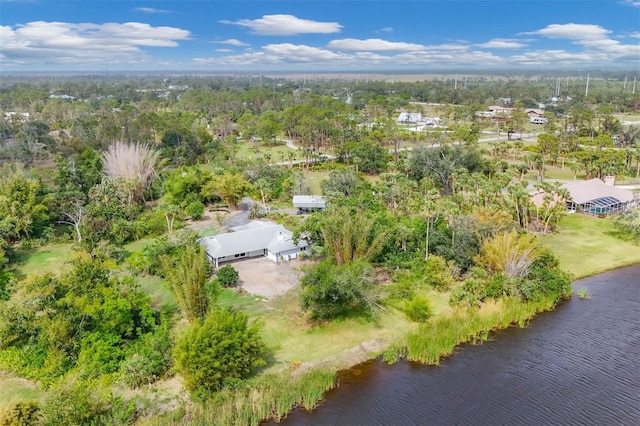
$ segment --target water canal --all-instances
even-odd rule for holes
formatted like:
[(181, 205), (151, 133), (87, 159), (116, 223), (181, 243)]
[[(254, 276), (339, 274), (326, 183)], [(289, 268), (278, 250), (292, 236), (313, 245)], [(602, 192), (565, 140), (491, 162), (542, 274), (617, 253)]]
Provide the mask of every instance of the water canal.
[(640, 425), (640, 266), (636, 265), (574, 282), (574, 289), (588, 288), (590, 300), (581, 300), (575, 296), (552, 312), (540, 314), (525, 329), (513, 328), (500, 331), (482, 345), (466, 345), (458, 348), (453, 356), (443, 361), (440, 366), (426, 366), (403, 361), (390, 366), (379, 360), (366, 362), (340, 374), (338, 387), (327, 394), (324, 402), (312, 412), (297, 409), (282, 423), (286, 425), (497, 425), (587, 424), (594, 425)]

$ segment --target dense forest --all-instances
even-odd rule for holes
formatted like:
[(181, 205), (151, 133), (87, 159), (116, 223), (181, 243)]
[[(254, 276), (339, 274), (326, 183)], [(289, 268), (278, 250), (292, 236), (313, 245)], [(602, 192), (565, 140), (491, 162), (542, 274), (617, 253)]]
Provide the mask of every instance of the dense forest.
[[(444, 316), (471, 324), (487, 304), (500, 304), (508, 312), (549, 309), (570, 295), (572, 275), (560, 268), (556, 253), (540, 244), (537, 236), (552, 233), (566, 213), (560, 181), (610, 176), (637, 183), (640, 175), (640, 100), (633, 75), (593, 76), (587, 92), (583, 76), (449, 76), (414, 82), (262, 76), (93, 76), (10, 76), (0, 83), (0, 296), (0, 373), (29, 381), (40, 393), (0, 406), (0, 424), (199, 424), (250, 423), (282, 416), (296, 404), (310, 409), (333, 383), (333, 373), (310, 367), (303, 372), (265, 320), (246, 307), (233, 263), (214, 271), (198, 241), (205, 233), (194, 225), (206, 216), (218, 219), (208, 232), (222, 232), (225, 219), (250, 197), (249, 217), (279, 222), (313, 246), (288, 317), (305, 332), (355, 318), (366, 323), (384, 324), (393, 312), (412, 334), (404, 345), (396, 338), (387, 353), (433, 362), (411, 344), (429, 333)], [(324, 194), (330, 208), (308, 215), (289, 214), (293, 194)], [(618, 232), (638, 241), (640, 221), (636, 210), (614, 219)], [(38, 250), (65, 247), (64, 261), (47, 270), (35, 261)], [(419, 127), (396, 121), (402, 111), (436, 118), (439, 124)], [(477, 113), (495, 104), (511, 108), (511, 113), (497, 121)], [(528, 122), (527, 109), (544, 109), (544, 125)], [(543, 205), (531, 204), (531, 190), (545, 190)], [(173, 382), (176, 389), (161, 398), (158, 390)], [(161, 288), (173, 303), (153, 297)], [(275, 367), (281, 358), (289, 363), (284, 372)]]

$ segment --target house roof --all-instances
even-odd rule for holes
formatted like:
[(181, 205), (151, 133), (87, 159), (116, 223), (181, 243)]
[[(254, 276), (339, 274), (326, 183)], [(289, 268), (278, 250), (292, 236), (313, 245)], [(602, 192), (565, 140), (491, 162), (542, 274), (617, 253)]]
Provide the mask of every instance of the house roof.
[(293, 241), (292, 233), (282, 226), (273, 223), (262, 222), (268, 224), (264, 226), (252, 225), (245, 229), (235, 232), (220, 234), (215, 236), (202, 238), (200, 242), (205, 248), (208, 255), (214, 259), (237, 254), (244, 253), (266, 249), (273, 253), (279, 253), (309, 246), (305, 241), (299, 241), (297, 245)]
[(400, 123), (405, 122), (411, 122), (413, 123), (418, 122), (422, 120), (422, 114), (413, 112), (414, 113), (407, 112), (404, 112), (400, 113), (396, 121)]
[(299, 208), (326, 208), (326, 201), (323, 196), (311, 195), (294, 195), (293, 198), (293, 203), (294, 207)]
[(618, 202), (625, 202), (632, 201), (636, 195), (631, 191), (613, 186), (607, 185), (600, 179), (595, 178), (585, 181), (574, 181), (563, 184), (563, 187), (566, 188), (570, 195), (570, 198), (577, 204), (583, 204), (587, 202), (605, 198), (612, 198), (618, 200)]

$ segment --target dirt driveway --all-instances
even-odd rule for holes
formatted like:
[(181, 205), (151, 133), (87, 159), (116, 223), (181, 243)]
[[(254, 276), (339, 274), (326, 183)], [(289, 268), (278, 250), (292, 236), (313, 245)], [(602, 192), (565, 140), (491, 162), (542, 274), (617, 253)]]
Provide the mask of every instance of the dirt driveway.
[(294, 260), (287, 262), (283, 262), (278, 264), (264, 257), (237, 261), (230, 263), (239, 273), (239, 287), (251, 294), (262, 296), (268, 299), (271, 299), (284, 294), (299, 284), (302, 275), (300, 269), (303, 264), (301, 260)]

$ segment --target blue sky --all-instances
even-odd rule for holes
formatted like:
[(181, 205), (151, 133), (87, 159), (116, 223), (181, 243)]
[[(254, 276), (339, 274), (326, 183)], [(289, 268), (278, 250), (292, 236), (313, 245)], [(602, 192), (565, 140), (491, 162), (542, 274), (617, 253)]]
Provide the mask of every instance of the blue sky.
[(567, 0), (545, 1), (517, 0), (367, 1), (305, 0), (276, 1), (210, 0), (158, 1), (113, 1), (0, 0), (0, 71), (73, 71), (184, 70), (269, 72), (393, 71), (466, 70), (507, 68), (524, 69), (640, 69), (640, 0)]

